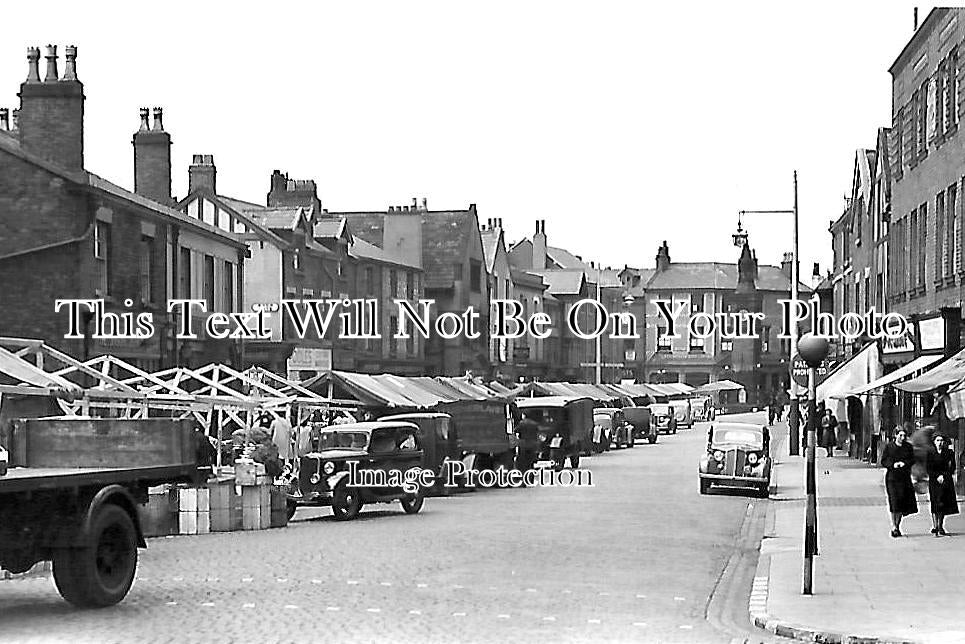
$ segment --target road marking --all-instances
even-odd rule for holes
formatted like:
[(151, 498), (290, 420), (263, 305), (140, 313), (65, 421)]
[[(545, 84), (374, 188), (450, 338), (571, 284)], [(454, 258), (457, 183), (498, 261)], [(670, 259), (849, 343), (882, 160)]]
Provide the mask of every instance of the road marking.
[(685, 598), (683, 597), (675, 596), (674, 599), (676, 601), (685, 601)]
[(416, 585), (418, 586), (416, 587), (421, 588), (426, 588), (427, 586), (428, 585), (424, 583), (420, 583)]
[(587, 622), (591, 624), (601, 624), (601, 620), (599, 619), (588, 619)]
[(173, 577), (173, 581), (174, 581), (178, 582), (183, 581), (183, 577)]
[(543, 621), (556, 621), (556, 618), (553, 616), (545, 616), (547, 617), (543, 617)]
[(390, 582), (380, 582), (380, 585), (383, 586), (390, 586), (393, 584)]
[(411, 610), (410, 609), (409, 614), (416, 615), (420, 615), (422, 614), (420, 610)]
[(571, 594), (572, 592), (572, 591), (568, 589), (565, 589), (561, 592), (564, 594)]
[(356, 585), (360, 583), (356, 580), (349, 580), (348, 579), (347, 584), (352, 585)]
[(600, 592), (599, 595), (602, 596), (609, 596), (610, 593), (606, 592)]
[(286, 578), (278, 578), (276, 579), (277, 583), (285, 583), (289, 580)]
[(339, 611), (340, 609), (340, 607), (336, 606), (327, 606), (326, 609), (328, 611)]
[(170, 601), (165, 603), (168, 606), (175, 606), (179, 603), (176, 601)]
[(499, 619), (509, 619), (510, 617), (510, 615), (506, 614), (501, 614), (497, 615), (498, 620)]
[(537, 592), (537, 590), (533, 588), (529, 588), (525, 589), (526, 592), (530, 592), (533, 593)]
[(370, 608), (366, 611), (369, 612), (376, 613), (381, 612), (381, 609), (379, 608)]
[(643, 599), (647, 598), (645, 594), (638, 594), (637, 593), (636, 598)]
[(206, 607), (214, 607), (215, 605), (215, 603), (211, 602), (203, 602), (199, 605)]
[(318, 585), (322, 583), (322, 580), (318, 579), (312, 579), (311, 583), (314, 584)]
[(453, 589), (462, 589), (465, 587), (457, 584), (453, 586)]
[(251, 577), (244, 577), (246, 578), (242, 578), (242, 582), (247, 583), (249, 583), (253, 581), (253, 578)]
[(465, 612), (455, 612), (451, 614), (453, 615), (451, 616), (459, 617), (463, 617), (467, 615)]
[(691, 625), (682, 625), (678, 628), (688, 630), (693, 629), (693, 626)]
[(245, 603), (244, 605), (243, 603), (243, 608), (255, 608), (255, 604), (253, 603)]
[(647, 625), (647, 623), (643, 622), (633, 622), (633, 624), (632, 625), (640, 627), (646, 627)]
[(285, 608), (288, 609), (298, 609), (298, 606), (294, 605), (286, 605)]

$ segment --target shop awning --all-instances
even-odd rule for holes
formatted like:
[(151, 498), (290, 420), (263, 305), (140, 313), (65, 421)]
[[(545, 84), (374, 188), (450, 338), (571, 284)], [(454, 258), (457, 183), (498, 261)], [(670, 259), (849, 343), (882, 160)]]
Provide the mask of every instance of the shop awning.
[(860, 395), (869, 393), (900, 381), (916, 372), (931, 366), (942, 358), (942, 356), (920, 356), (908, 364), (901, 367), (892, 372), (865, 385), (852, 390), (848, 395)]
[(722, 391), (731, 391), (744, 389), (744, 386), (733, 381), (724, 379), (702, 385), (696, 389), (695, 393), (701, 394), (708, 393), (712, 393)]
[(955, 384), (965, 378), (965, 350), (962, 350), (922, 375), (894, 386), (899, 390), (915, 393), (921, 393), (931, 391), (943, 386)]
[(831, 409), (839, 419), (846, 418), (846, 399), (854, 389), (864, 386), (882, 376), (882, 366), (877, 343), (870, 343), (867, 347), (847, 361), (840, 365), (817, 387), (816, 396), (817, 401), (824, 401), (827, 407)]

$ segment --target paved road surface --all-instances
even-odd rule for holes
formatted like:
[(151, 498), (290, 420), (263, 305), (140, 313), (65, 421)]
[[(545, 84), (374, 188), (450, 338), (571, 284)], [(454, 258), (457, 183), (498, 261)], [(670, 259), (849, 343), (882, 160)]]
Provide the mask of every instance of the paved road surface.
[[(155, 539), (142, 554), (138, 580), (125, 603), (102, 611), (76, 611), (61, 601), (48, 578), (0, 582), (0, 641), (109, 642), (271, 641), (556, 642), (563, 641), (730, 642), (733, 635), (717, 629), (705, 618), (710, 597), (733, 550), (749, 505), (761, 501), (722, 493), (703, 498), (697, 493), (696, 461), (705, 443), (705, 425), (648, 443), (583, 460), (580, 466), (592, 470), (594, 488), (489, 490), (428, 501), (421, 515), (406, 516), (397, 505), (375, 506), (355, 522), (334, 523), (328, 510), (301, 510), (288, 529)], [(728, 590), (725, 610), (746, 611), (746, 589)]]

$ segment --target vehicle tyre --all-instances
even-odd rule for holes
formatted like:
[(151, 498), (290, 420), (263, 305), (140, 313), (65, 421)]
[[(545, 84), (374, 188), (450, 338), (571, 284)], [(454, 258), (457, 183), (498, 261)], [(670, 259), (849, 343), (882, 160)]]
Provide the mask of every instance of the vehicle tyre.
[(656, 435), (650, 435), (652, 436), (648, 436), (648, 442), (651, 444), (655, 444), (657, 441), (658, 436)]
[(289, 521), (291, 521), (297, 510), (297, 502), (290, 500), (288, 500), (286, 505), (287, 519)]
[(92, 519), (88, 536), (90, 545), (82, 548), (67, 548), (55, 550), (53, 558), (53, 572), (55, 583), (61, 596), (70, 603), (81, 608), (101, 608), (117, 604), (127, 595), (133, 583), (137, 564), (137, 534), (133, 521), (125, 510), (113, 503), (99, 507)]
[(414, 494), (406, 496), (400, 499), (400, 503), (403, 509), (406, 514), (417, 514), (422, 509), (425, 499), (425, 495), (421, 489)]
[(359, 491), (344, 484), (340, 484), (334, 492), (332, 502), (332, 507), (334, 518), (339, 521), (346, 521), (355, 519), (358, 515), (362, 507), (362, 503)]
[(578, 453), (576, 453), (570, 456), (570, 463), (571, 467), (575, 469), (579, 467), (580, 457)]
[(710, 481), (704, 479), (700, 479), (699, 484), (699, 489), (701, 495), (708, 494), (710, 487)]
[(757, 492), (757, 496), (760, 498), (769, 498), (769, 484), (763, 483), (758, 487)]

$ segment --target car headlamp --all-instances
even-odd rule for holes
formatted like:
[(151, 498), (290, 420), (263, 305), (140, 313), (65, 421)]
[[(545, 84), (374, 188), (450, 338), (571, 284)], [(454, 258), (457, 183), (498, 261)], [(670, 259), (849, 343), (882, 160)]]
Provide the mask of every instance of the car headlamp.
[(747, 462), (752, 465), (756, 465), (758, 462), (759, 458), (757, 454), (755, 453), (750, 453), (747, 458)]
[(724, 456), (723, 452), (719, 450), (717, 450), (713, 452), (713, 456), (715, 460), (719, 461), (723, 461)]
[(310, 483), (314, 485), (317, 485), (320, 481), (321, 477), (317, 472), (313, 474), (312, 474), (310, 478)]
[(323, 471), (326, 475), (330, 475), (334, 472), (336, 468), (334, 462), (328, 461), (323, 466)]
[(538, 436), (539, 441), (543, 442), (547, 440), (547, 434), (545, 433), (539, 433)]

